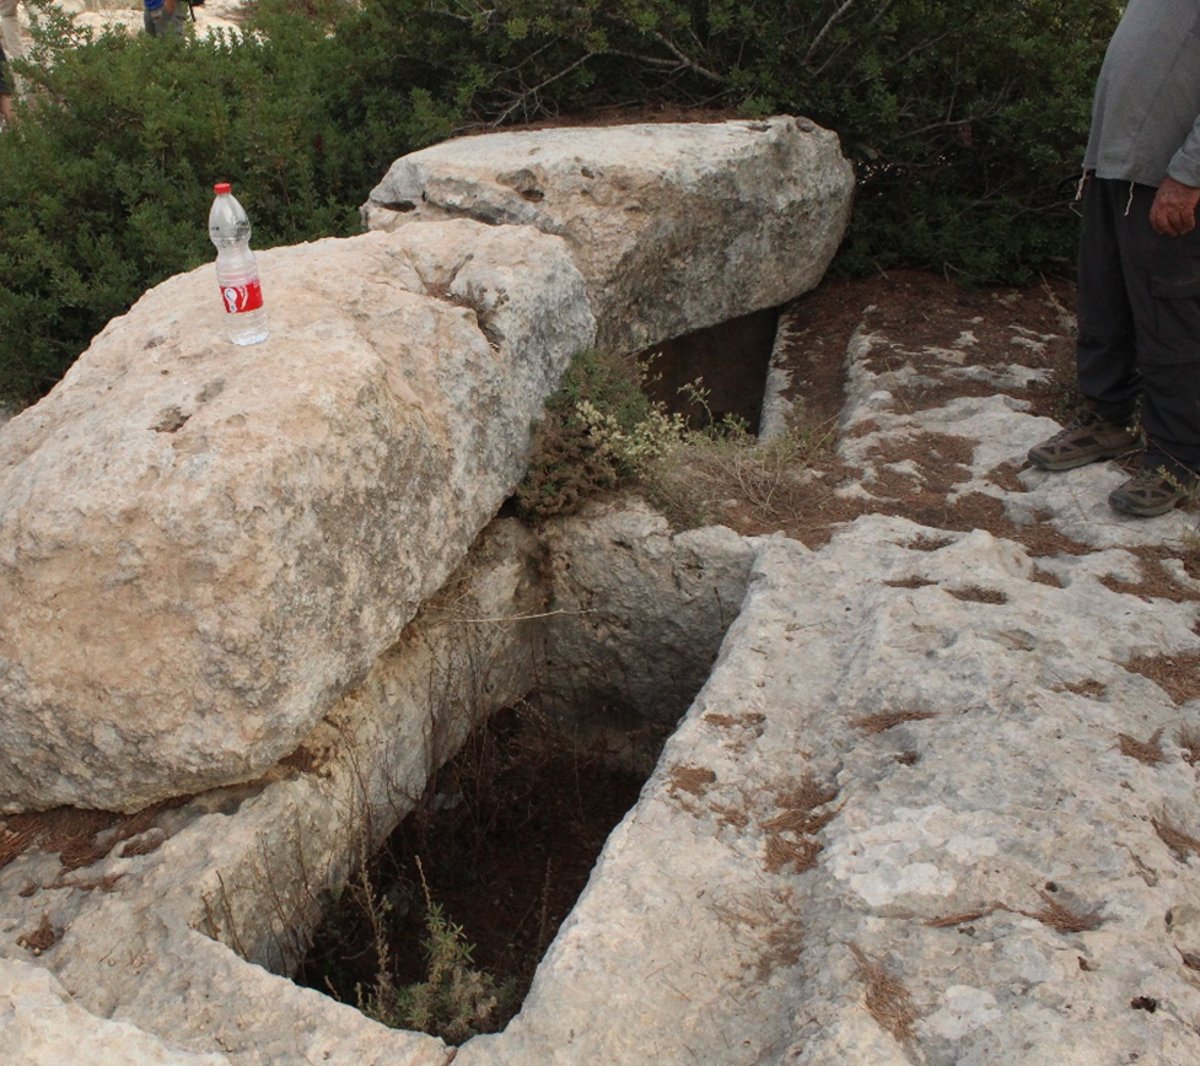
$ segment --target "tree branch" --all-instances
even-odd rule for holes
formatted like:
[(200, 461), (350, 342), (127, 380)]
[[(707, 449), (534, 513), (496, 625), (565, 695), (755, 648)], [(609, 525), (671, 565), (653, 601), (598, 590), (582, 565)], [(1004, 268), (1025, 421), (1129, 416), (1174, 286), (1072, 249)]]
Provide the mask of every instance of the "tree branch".
[(540, 91), (569, 74), (595, 56), (604, 53), (588, 52), (561, 70), (551, 75), (538, 84), (530, 88), (522, 90), (511, 103), (500, 114), (500, 115), (487, 124), (493, 129), (503, 124), (511, 114), (520, 108), (529, 100), (536, 97)]
[[(650, 31), (650, 35), (675, 57), (677, 68), (690, 70), (718, 84), (725, 84), (727, 79), (723, 76), (705, 67), (689, 56), (667, 37), (659, 31)], [(619, 16), (608, 16), (610, 20), (639, 33), (645, 32), (632, 21)]]
[(809, 67), (816, 50), (835, 24), (850, 7), (854, 4), (855, 0), (844, 0), (832, 13), (821, 28), (811, 43), (801, 62), (803, 66)]

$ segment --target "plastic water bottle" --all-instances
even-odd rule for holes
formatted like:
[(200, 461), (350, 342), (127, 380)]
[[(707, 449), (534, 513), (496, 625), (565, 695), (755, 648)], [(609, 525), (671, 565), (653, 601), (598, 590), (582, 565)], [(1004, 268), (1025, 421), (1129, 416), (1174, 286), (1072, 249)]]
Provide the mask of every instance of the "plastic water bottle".
[(250, 245), (251, 226), (245, 211), (233, 194), (229, 183), (216, 183), (214, 187), (215, 198), (209, 214), (209, 234), (217, 250), (216, 271), (226, 315), (229, 339), (235, 344), (250, 345), (265, 340), (269, 332), (257, 264)]

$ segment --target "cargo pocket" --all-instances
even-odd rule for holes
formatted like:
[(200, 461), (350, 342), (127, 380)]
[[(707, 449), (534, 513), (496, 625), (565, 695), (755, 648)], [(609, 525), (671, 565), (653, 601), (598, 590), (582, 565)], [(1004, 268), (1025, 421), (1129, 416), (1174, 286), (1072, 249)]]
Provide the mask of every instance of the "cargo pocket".
[[(1154, 319), (1154, 355), (1163, 362), (1180, 363), (1200, 361), (1200, 259), (1190, 259), (1172, 265), (1177, 268), (1169, 272), (1153, 273), (1150, 279), (1150, 292), (1153, 299)], [(1153, 355), (1144, 351), (1143, 356)]]

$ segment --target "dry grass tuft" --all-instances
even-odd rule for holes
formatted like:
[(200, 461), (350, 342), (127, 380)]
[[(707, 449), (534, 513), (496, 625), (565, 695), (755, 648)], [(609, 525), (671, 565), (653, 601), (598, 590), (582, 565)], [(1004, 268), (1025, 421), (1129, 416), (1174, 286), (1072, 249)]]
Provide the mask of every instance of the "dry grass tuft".
[(992, 604), (1003, 604), (1008, 602), (1008, 596), (1001, 591), (986, 589), (976, 586), (970, 586), (964, 588), (948, 590), (952, 596), (962, 601)]
[(44, 850), (58, 853), (61, 865), (68, 871), (92, 864), (107, 854), (108, 849), (97, 844), (96, 839), (99, 834), (115, 825), (119, 816), (106, 812), (62, 807), (35, 814), (17, 816), (10, 821), (10, 825), (20, 819), (33, 834), (33, 844)]
[(825, 827), (838, 813), (837, 809), (816, 813), (817, 809), (828, 805), (837, 798), (838, 792), (836, 788), (822, 788), (811, 775), (805, 775), (801, 780), (776, 789), (775, 804), (781, 810), (775, 816), (760, 822), (760, 827), (769, 833), (785, 832), (804, 835), (815, 834)]
[(769, 931), (764, 939), (763, 946), (755, 964), (755, 975), (759, 982), (765, 981), (776, 970), (793, 966), (798, 962), (803, 946), (804, 929), (801, 921), (797, 918), (788, 923), (776, 926)]
[(44, 886), (47, 890), (54, 890), (69, 889), (89, 892), (98, 890), (104, 893), (109, 893), (115, 891), (117, 884), (126, 876), (121, 873), (117, 873), (98, 878), (79, 880), (69, 880), (62, 878)]
[(1007, 492), (1016, 494), (1028, 491), (1020, 480), (1019, 474), (1024, 464), (1009, 462), (1004, 462), (993, 468), (984, 475), (986, 480)]
[(1074, 911), (1046, 892), (1042, 891), (1038, 893), (1044, 904), (1041, 910), (1033, 911), (1017, 910), (1016, 913), (1033, 918), (1063, 933), (1078, 933), (1098, 929), (1103, 922), (1098, 909), (1087, 912)]
[(712, 804), (711, 809), (715, 816), (719, 827), (727, 827), (739, 830), (745, 829), (750, 824), (750, 818), (745, 810), (731, 805), (721, 804)]
[(954, 914), (928, 920), (923, 924), (932, 928), (947, 928), (970, 923), (992, 914), (996, 908), (989, 907), (984, 909)]
[(185, 804), (191, 797), (180, 797), (155, 804), (131, 815), (120, 815), (109, 812), (63, 807), (41, 812), (9, 816), (4, 821), (4, 827), (0, 832), (0, 869), (28, 848), (36, 847), (47, 852), (57, 853), (62, 867), (68, 871), (86, 867), (104, 858), (119, 844), (144, 832), (152, 826), (161, 812)]
[(888, 587), (913, 589), (935, 585), (935, 581), (915, 576), (884, 582)]
[[(1163, 599), (1173, 602), (1194, 602), (1200, 599), (1200, 594), (1193, 588), (1186, 585), (1169, 569), (1167, 564), (1178, 559), (1175, 551), (1155, 546), (1138, 546), (1127, 549), (1140, 559), (1140, 579), (1136, 582), (1123, 582), (1109, 575), (1102, 577), (1100, 582), (1115, 592), (1138, 596), (1148, 599)], [(1185, 560), (1184, 566), (1185, 572), (1187, 568)]]
[(881, 733), (905, 722), (924, 720), (938, 717), (938, 712), (922, 711), (898, 711), (894, 712), (884, 712), (855, 719), (850, 723), (855, 727), (869, 734)]
[(763, 896), (714, 904), (714, 914), (748, 947), (750, 958), (745, 962), (759, 982), (765, 981), (777, 970), (794, 966), (799, 960), (803, 948), (804, 926), (800, 916), (804, 911), (790, 888), (785, 888), (767, 897)]
[(951, 537), (933, 537), (923, 533), (907, 543), (906, 547), (912, 550), (927, 552), (937, 551), (955, 542)]
[(737, 715), (710, 712), (705, 714), (701, 720), (707, 724), (725, 731), (730, 735), (723, 743), (732, 751), (739, 754), (745, 751), (755, 738), (761, 737), (764, 731), (763, 726), (766, 716), (756, 712), (747, 712)]
[(1064, 691), (1092, 699), (1103, 699), (1107, 694), (1107, 685), (1094, 679), (1086, 679), (1081, 681), (1061, 684), (1055, 687), (1054, 691)]
[(1165, 756), (1161, 744), (1163, 730), (1160, 726), (1146, 741), (1141, 741), (1127, 734), (1121, 733), (1117, 734), (1119, 750), (1122, 754), (1135, 759), (1147, 765), (1157, 765), (1164, 761)]
[(1151, 822), (1158, 836), (1175, 854), (1180, 861), (1186, 863), (1190, 854), (1200, 854), (1200, 841), (1172, 824), (1165, 817), (1162, 819), (1152, 818)]
[(827, 804), (837, 798), (838, 792), (836, 788), (822, 788), (811, 775), (806, 775), (797, 783), (788, 785), (777, 790), (775, 794), (775, 801), (778, 806), (786, 810), (797, 810), (810, 811)]
[(911, 1044), (915, 1038), (914, 1025), (918, 1016), (911, 995), (901, 981), (888, 972), (883, 964), (870, 958), (856, 945), (850, 943), (849, 948), (855, 959), (859, 978), (865, 983), (865, 1006), (876, 1022), (902, 1044)]
[(1032, 575), (1032, 580), (1038, 583), (1055, 588), (1065, 588), (1065, 582), (1061, 577), (1045, 569), (1035, 566)]
[(153, 853), (165, 843), (165, 836), (148, 835), (139, 840), (132, 840), (124, 845), (118, 855), (123, 858), (137, 857)]
[(9, 819), (0, 830), (0, 869), (5, 866), (22, 853), (36, 841), (38, 833), (37, 825), (27, 821), (22, 821), (15, 819)]
[(795, 808), (783, 811), (772, 818), (761, 823), (761, 827), (766, 831), (789, 832), (804, 835), (812, 835), (823, 829), (838, 813), (837, 809), (816, 813), (812, 811)]
[(821, 787), (809, 774), (799, 780), (777, 788), (774, 800), (780, 811), (772, 817), (760, 821), (759, 825), (766, 835), (766, 849), (765, 864), (768, 872), (777, 873), (788, 866), (794, 866), (797, 872), (803, 872), (813, 867), (823, 846), (811, 836), (824, 828), (838, 813), (837, 808), (817, 813), (817, 808), (825, 807), (837, 798), (837, 789)]
[(738, 719), (731, 715), (720, 714), (713, 712), (709, 712), (704, 715), (702, 720), (707, 723), (722, 728), (730, 728), (737, 724)]

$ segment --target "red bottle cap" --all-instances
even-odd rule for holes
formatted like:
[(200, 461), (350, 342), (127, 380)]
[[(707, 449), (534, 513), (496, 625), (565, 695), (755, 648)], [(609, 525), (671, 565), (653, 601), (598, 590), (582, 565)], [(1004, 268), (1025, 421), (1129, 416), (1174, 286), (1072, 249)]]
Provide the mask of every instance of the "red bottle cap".
[(213, 189), (214, 193), (219, 194), (217, 195), (231, 193), (231, 184), (227, 182), (223, 182), (214, 184)]

